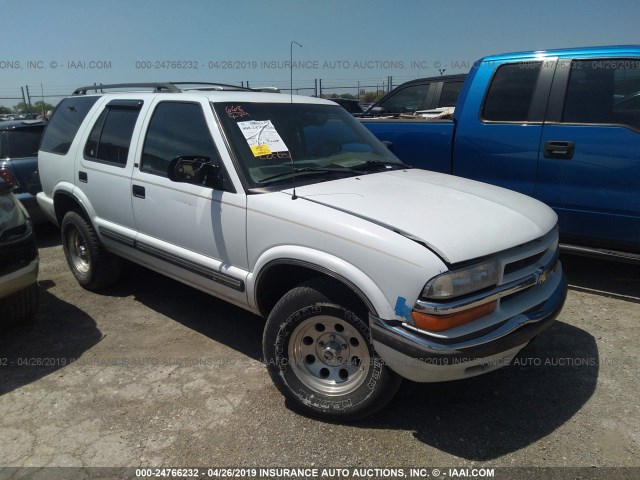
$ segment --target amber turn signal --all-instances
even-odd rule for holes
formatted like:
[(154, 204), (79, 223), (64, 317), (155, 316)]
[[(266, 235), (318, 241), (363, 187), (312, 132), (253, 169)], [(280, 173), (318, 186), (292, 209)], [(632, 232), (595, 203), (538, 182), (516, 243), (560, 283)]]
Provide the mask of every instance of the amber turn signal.
[(498, 301), (494, 301), (460, 312), (448, 315), (435, 316), (413, 311), (412, 312), (412, 317), (417, 328), (430, 331), (442, 331), (468, 323), (491, 313), (495, 310)]

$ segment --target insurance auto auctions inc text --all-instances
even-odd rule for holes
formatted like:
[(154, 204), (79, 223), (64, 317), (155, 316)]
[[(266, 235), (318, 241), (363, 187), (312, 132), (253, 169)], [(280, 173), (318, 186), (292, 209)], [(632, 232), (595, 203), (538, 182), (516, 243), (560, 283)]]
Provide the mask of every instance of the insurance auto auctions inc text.
[[(242, 472), (245, 478), (260, 478), (264, 479), (279, 478), (330, 478), (334, 479), (371, 478), (444, 478), (448, 477), (455, 478), (492, 478), (496, 475), (494, 468), (448, 468), (444, 469), (430, 468), (391, 468), (362, 467), (358, 468), (249, 468)], [(221, 472), (216, 469), (212, 472), (214, 478), (221, 478)]]

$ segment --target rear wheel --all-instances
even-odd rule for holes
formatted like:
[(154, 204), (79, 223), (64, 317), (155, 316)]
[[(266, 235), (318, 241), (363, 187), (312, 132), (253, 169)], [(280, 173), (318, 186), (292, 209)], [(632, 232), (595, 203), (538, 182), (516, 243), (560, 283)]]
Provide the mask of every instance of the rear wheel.
[(371, 344), (368, 326), (364, 320), (366, 314), (345, 290), (324, 279), (315, 279), (291, 290), (277, 303), (268, 318), (263, 341), (263, 349), (269, 372), (276, 386), (298, 411), (328, 420), (354, 420), (368, 416), (383, 407), (394, 396), (401, 382), (400, 377), (388, 368), (374, 350)]
[(101, 244), (93, 227), (77, 211), (70, 211), (64, 216), (61, 227), (62, 243), (67, 262), (75, 278), (82, 287), (89, 290), (96, 290), (114, 284), (119, 278), (122, 265), (121, 259), (106, 251)]

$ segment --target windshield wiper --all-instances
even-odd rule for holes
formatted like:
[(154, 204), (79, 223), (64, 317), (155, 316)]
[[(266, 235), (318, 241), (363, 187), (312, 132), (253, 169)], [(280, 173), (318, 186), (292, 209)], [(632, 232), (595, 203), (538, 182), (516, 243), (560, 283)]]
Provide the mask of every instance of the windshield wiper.
[(334, 173), (351, 174), (353, 170), (348, 168), (342, 167), (304, 167), (302, 168), (293, 168), (289, 171), (273, 175), (260, 180), (259, 183), (263, 184), (262, 183), (277, 179), (295, 175), (299, 173), (311, 172), (318, 173)]
[(369, 170), (373, 168), (381, 168), (381, 167), (385, 170), (403, 169), (412, 168), (404, 163), (393, 162), (389, 161), (373, 160), (369, 160), (360, 164), (347, 167), (351, 170), (356, 172), (361, 171), (365, 171)]

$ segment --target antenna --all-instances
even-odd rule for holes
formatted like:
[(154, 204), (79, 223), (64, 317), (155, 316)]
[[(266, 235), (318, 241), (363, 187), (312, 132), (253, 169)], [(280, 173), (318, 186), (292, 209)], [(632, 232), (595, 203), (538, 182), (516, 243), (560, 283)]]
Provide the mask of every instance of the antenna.
[[(295, 41), (291, 41), (290, 46), (290, 106), (291, 124), (291, 128), (294, 129), (293, 118), (293, 44), (297, 45), (298, 47), (302, 47), (302, 45)], [(297, 199), (295, 184), (295, 178), (296, 180), (294, 161), (292, 152), (290, 152), (291, 162), (292, 169), (294, 174), (293, 177), (293, 188), (292, 201)]]

